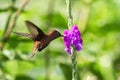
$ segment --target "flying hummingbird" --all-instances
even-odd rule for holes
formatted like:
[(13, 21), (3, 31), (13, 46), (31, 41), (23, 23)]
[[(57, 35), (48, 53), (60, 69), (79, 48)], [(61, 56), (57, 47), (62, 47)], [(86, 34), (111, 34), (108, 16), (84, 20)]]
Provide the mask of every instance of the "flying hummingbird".
[(39, 28), (34, 24), (33, 23), (29, 21), (25, 21), (27, 27), (30, 33), (24, 33), (18, 32), (14, 32), (15, 34), (29, 38), (33, 40), (34, 41), (34, 45), (32, 53), (30, 56), (30, 58), (31, 58), (35, 55), (36, 51), (41, 51), (48, 46), (49, 43), (53, 40), (59, 37), (62, 37), (61, 33), (57, 30), (53, 30), (51, 31), (47, 34), (46, 34)]

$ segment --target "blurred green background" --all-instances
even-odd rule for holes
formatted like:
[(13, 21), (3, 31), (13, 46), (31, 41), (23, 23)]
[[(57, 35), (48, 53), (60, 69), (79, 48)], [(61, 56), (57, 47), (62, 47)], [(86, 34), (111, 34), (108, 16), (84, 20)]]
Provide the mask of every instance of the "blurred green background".
[[(78, 53), (77, 58), (77, 62), (78, 74), (79, 80), (120, 80), (120, 0), (72, 0), (72, 12), (74, 23), (74, 24), (78, 25), (81, 32), (82, 37), (83, 41), (83, 50), (79, 52)], [(31, 59), (29, 57), (31, 53), (33, 48), (33, 44), (32, 40), (19, 36), (16, 35), (11, 32), (10, 34), (11, 34), (6, 43), (2, 51), (0, 51), (0, 80), (71, 80), (71, 56), (67, 54), (64, 50), (64, 46), (62, 38), (59, 38), (51, 42), (49, 46), (42, 51), (41, 52), (37, 52), (35, 56)], [(11, 31), (20, 32), (24, 32), (29, 33), (26, 26), (24, 22), (26, 20), (28, 20), (32, 22), (38, 26), (46, 33), (54, 29), (58, 29), (62, 34), (65, 29), (67, 29), (67, 17), (66, 4), (65, 0), (29, 0), (28, 4), (25, 7), (22, 11), (22, 12), (18, 17), (14, 27)], [(0, 43), (2, 43), (3, 38), (8, 25), (7, 22), (12, 21), (15, 15), (16, 11), (22, 4), (25, 0), (0, 0)]]

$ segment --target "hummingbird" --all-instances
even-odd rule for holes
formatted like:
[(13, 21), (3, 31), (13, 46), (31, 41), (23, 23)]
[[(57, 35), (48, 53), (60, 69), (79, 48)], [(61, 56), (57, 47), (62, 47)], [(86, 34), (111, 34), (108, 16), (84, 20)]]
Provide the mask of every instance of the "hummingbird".
[(57, 30), (53, 30), (51, 31), (47, 34), (46, 34), (39, 28), (34, 24), (33, 23), (29, 21), (25, 21), (27, 27), (30, 33), (28, 33), (14, 32), (14, 33), (21, 36), (25, 36), (24, 37), (32, 39), (34, 42), (34, 46), (32, 52), (32, 54), (30, 56), (31, 59), (35, 54), (37, 51), (41, 51), (48, 46), (50, 42), (59, 37), (62, 37), (61, 33)]

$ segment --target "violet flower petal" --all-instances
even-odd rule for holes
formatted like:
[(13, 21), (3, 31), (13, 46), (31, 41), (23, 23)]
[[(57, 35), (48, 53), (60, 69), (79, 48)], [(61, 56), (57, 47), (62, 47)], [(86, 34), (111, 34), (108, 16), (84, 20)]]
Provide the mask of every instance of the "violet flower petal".
[(77, 26), (75, 25), (73, 26), (72, 26), (71, 30), (65, 30), (64, 33), (64, 37), (63, 38), (65, 47), (65, 51), (70, 54), (71, 54), (71, 46), (75, 47), (75, 50), (78, 51), (82, 50), (82, 41), (80, 32)]

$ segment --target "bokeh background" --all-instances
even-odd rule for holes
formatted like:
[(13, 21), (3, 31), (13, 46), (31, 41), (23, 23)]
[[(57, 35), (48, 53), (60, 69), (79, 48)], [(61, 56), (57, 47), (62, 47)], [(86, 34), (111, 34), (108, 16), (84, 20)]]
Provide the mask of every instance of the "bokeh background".
[[(0, 0), (0, 46), (2, 49), (0, 52), (0, 80), (71, 80), (71, 56), (67, 54), (64, 50), (64, 46), (62, 38), (59, 38), (51, 42), (49, 46), (41, 52), (37, 52), (35, 56), (31, 59), (29, 57), (31, 53), (33, 48), (33, 44), (32, 40), (19, 36), (16, 35), (12, 33), (13, 31), (18, 32), (22, 32), (29, 33), (25, 24), (25, 20), (28, 20), (32, 22), (38, 26), (46, 33), (54, 29), (58, 29), (62, 34), (65, 29), (67, 29), (67, 17), (66, 4), (65, 0), (28, 0), (28, 4), (26, 4), (22, 11), (17, 17), (14, 27), (12, 28), (12, 32), (10, 32), (10, 36), (5, 40), (4, 41), (5, 34), (7, 30), (9, 27), (10, 22), (14, 21), (16, 13), (16, 12), (21, 5), (22, 5), (25, 0)], [(120, 0), (72, 0), (72, 12), (74, 24), (78, 25), (81, 32), (81, 34), (83, 41), (83, 47), (82, 51), (78, 52), (77, 58), (77, 62), (78, 74), (79, 80), (120, 80)], [(2, 45), (3, 41), (4, 42), (6, 43)]]

